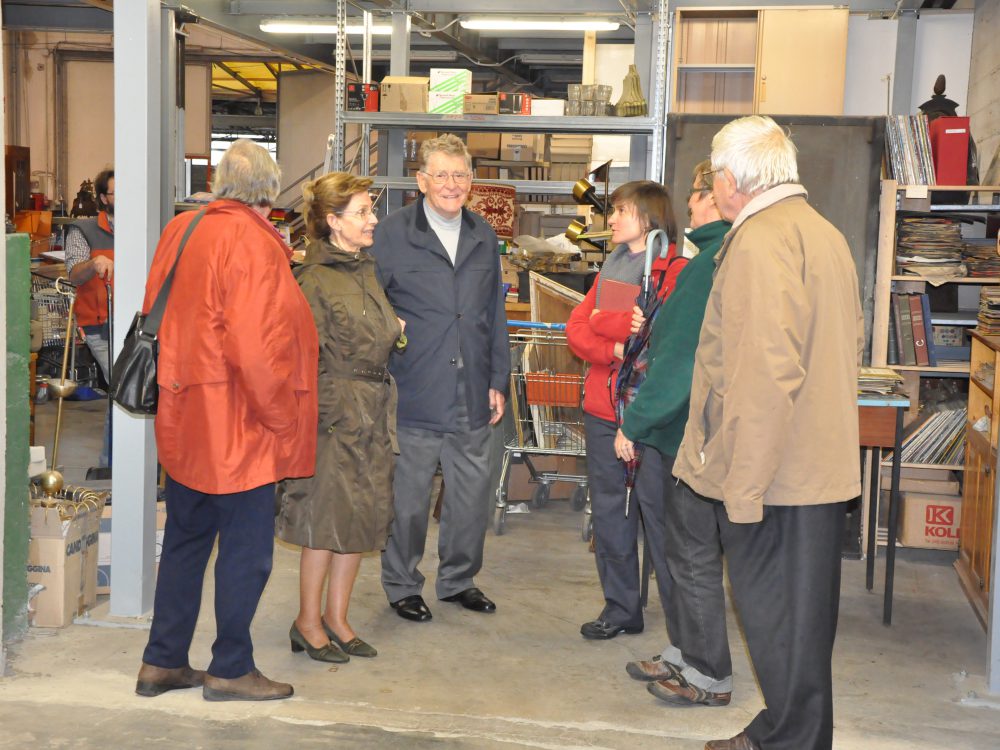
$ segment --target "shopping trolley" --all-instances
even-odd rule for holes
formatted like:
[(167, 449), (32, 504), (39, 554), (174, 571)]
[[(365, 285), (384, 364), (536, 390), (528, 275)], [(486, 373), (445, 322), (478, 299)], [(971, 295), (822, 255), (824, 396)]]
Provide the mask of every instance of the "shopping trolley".
[[(555, 324), (512, 321), (510, 325), (511, 377), (510, 418), (503, 421), (505, 449), (496, 499), (493, 528), (497, 536), (504, 533), (508, 508), (508, 487), (511, 463), (525, 463), (535, 488), (531, 500), (533, 507), (540, 508), (548, 501), (554, 482), (567, 482), (576, 484), (569, 502), (574, 510), (589, 509), (588, 481), (585, 475), (560, 473), (556, 471), (538, 471), (531, 460), (531, 456), (548, 455), (585, 457), (585, 445), (582, 402), (583, 398), (584, 366), (568, 349), (564, 324)], [(584, 538), (589, 539), (589, 512), (584, 525)]]

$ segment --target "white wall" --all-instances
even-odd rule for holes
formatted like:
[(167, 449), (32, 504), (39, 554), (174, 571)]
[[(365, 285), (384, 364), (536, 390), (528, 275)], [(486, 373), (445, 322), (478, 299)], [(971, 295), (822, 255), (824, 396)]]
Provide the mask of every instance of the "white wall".
[(934, 82), (940, 73), (946, 76), (946, 96), (959, 104), (957, 115), (965, 115), (967, 111), (974, 12), (947, 11), (943, 13), (922, 13), (917, 24), (917, 31), (913, 78), (912, 99), (914, 110), (933, 95)]
[[(919, 105), (931, 97), (936, 76), (943, 73), (947, 80), (946, 94), (960, 105), (957, 113), (965, 114), (968, 97), (969, 73), (972, 48), (972, 30), (973, 14), (959, 11), (936, 13), (924, 11), (916, 23), (916, 44), (913, 65), (912, 113), (916, 113)], [(887, 114), (886, 83), (884, 76), (895, 69), (897, 26), (895, 21), (868, 19), (866, 14), (855, 14), (850, 17), (849, 26), (844, 115), (874, 116)]]
[(865, 116), (884, 115), (888, 113), (887, 91), (891, 90), (891, 84), (885, 78), (892, 75), (895, 64), (897, 25), (895, 21), (883, 20), (869, 20), (867, 14), (852, 14), (849, 18), (845, 83), (844, 116)]

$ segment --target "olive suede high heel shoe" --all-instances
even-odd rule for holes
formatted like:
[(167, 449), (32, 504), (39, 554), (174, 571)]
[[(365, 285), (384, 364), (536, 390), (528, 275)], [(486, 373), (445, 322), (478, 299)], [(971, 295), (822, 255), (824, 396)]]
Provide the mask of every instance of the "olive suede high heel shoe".
[(299, 630), (294, 621), (289, 632), (291, 650), (296, 653), (304, 651), (314, 660), (331, 663), (347, 663), (351, 658), (334, 642), (330, 642), (319, 648), (312, 646)]
[(330, 638), (332, 645), (338, 646), (347, 654), (353, 656), (369, 658), (377, 656), (377, 650), (369, 644), (357, 637), (347, 642), (342, 641), (323, 619), (322, 624), (327, 636)]

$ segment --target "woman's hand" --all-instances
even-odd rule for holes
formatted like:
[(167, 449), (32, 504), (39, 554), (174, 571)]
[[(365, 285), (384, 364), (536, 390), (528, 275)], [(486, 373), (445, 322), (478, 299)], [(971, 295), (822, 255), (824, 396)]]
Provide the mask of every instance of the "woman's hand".
[(622, 360), (624, 356), (624, 342), (615, 342), (613, 349), (613, 354), (616, 359)]
[(397, 317), (397, 321), (399, 322), (401, 330), (401, 334), (405, 332), (406, 322), (406, 321), (402, 319)]
[(616, 456), (623, 461), (627, 462), (632, 461), (635, 457), (634, 442), (628, 439), (619, 427), (615, 438), (614, 445)]
[(631, 332), (633, 334), (637, 333), (644, 323), (646, 319), (641, 308), (634, 306), (632, 311)]

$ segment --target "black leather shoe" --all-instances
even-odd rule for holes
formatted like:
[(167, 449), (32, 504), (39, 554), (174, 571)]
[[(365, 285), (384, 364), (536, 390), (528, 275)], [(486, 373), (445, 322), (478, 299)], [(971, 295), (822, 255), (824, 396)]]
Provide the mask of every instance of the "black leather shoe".
[(432, 619), (432, 614), (423, 599), (421, 595), (412, 595), (390, 603), (390, 605), (400, 617), (413, 621), (422, 622), (428, 621)]
[(637, 634), (643, 632), (643, 626), (633, 627), (628, 627), (607, 622), (600, 620), (595, 620), (582, 625), (580, 631), (582, 636), (587, 639), (607, 640), (616, 637), (619, 633), (632, 634)]
[(467, 609), (479, 612), (490, 613), (495, 611), (496, 607), (495, 603), (485, 596), (480, 589), (473, 587), (442, 599), (447, 602), (456, 602)]

